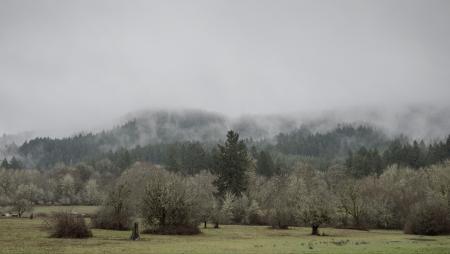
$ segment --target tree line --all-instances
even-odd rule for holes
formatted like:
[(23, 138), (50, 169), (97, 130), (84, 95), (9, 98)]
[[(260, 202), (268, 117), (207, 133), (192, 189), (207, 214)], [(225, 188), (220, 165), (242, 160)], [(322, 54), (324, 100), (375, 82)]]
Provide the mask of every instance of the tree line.
[(345, 163), (346, 168), (351, 175), (358, 177), (376, 174), (378, 175), (382, 173), (383, 169), (390, 165), (398, 165), (415, 169), (417, 169), (443, 162), (450, 159), (450, 135), (445, 142), (441, 141), (432, 143), (427, 146), (423, 140), (419, 142), (415, 140), (412, 143), (408, 142), (401, 142), (401, 140), (397, 139), (391, 142), (385, 151), (381, 152), (377, 148), (371, 149), (367, 149), (366, 147), (362, 147), (355, 152), (350, 151)]
[[(244, 143), (249, 149), (249, 154), (257, 163), (257, 173), (268, 176), (282, 172), (292, 170), (292, 165), (300, 162), (310, 164), (321, 170), (325, 170), (338, 164), (346, 168), (351, 175), (359, 177), (375, 174), (379, 174), (390, 165), (399, 165), (416, 169), (442, 162), (450, 158), (450, 136), (444, 141), (437, 141), (426, 144), (423, 140), (410, 140), (404, 136), (391, 139), (381, 132), (369, 126), (360, 125), (358, 126), (342, 124), (326, 132), (315, 132), (305, 126), (288, 133), (281, 133), (272, 140), (264, 139), (260, 140), (244, 139)], [(178, 141), (170, 143), (153, 143), (128, 147), (123, 145), (127, 143), (136, 143), (140, 134), (135, 120), (111, 131), (94, 134), (82, 134), (63, 139), (37, 138), (26, 142), (18, 148), (17, 156), (9, 161), (4, 159), (2, 163), (3, 168), (36, 168), (42, 170), (47, 170), (59, 165), (75, 166), (80, 163), (90, 165), (96, 171), (108, 170), (113, 174), (118, 175), (134, 163), (140, 161), (148, 162), (152, 164), (161, 165), (174, 172), (193, 175), (205, 169), (213, 168), (214, 160), (218, 150), (214, 143), (195, 141)]]
[(20, 217), (26, 212), (32, 211), (34, 205), (74, 205), (78, 204), (91, 205), (97, 205), (101, 203), (104, 193), (102, 186), (110, 184), (116, 176), (99, 172), (95, 172), (93, 168), (88, 165), (80, 164), (72, 167), (61, 165), (56, 167), (51, 170), (40, 171), (35, 169), (21, 170), (0, 168), (0, 207), (9, 208)]
[[(395, 163), (378, 171), (369, 170), (367, 174), (354, 174), (348, 166), (337, 163), (324, 170), (316, 169), (313, 164), (300, 160), (291, 160), (288, 168), (269, 152), (247, 149), (247, 140), (242, 140), (236, 132), (231, 131), (227, 133), (226, 141), (212, 148), (209, 155), (189, 146), (178, 146), (179, 151), (191, 151), (199, 156), (185, 159), (206, 158), (203, 163), (185, 170), (179, 158), (176, 163), (160, 166), (145, 162), (133, 162), (127, 149), (120, 151), (127, 160), (124, 170), (111, 170), (115, 165), (110, 159), (102, 159), (92, 165), (83, 163), (72, 166), (60, 164), (49, 170), (24, 170), (0, 169), (0, 202), (3, 207), (11, 207), (21, 215), (35, 204), (102, 204), (100, 211), (93, 219), (95, 227), (114, 229), (128, 229), (133, 221), (139, 218), (145, 222), (145, 230), (151, 233), (178, 234), (199, 233), (199, 224), (211, 223), (217, 228), (226, 223), (268, 225), (274, 228), (281, 229), (299, 225), (311, 227), (312, 234), (320, 234), (319, 227), (328, 226), (363, 229), (372, 228), (403, 229), (408, 233), (427, 234), (438, 234), (450, 232), (450, 163), (445, 161), (416, 169), (406, 164)], [(373, 151), (367, 150), (366, 155), (383, 160), (383, 156), (378, 156)], [(435, 145), (441, 149), (449, 142), (442, 142)], [(186, 165), (200, 162), (192, 161)]]
[(345, 168), (337, 167), (324, 171), (319, 171), (306, 164), (296, 164), (292, 171), (275, 174), (269, 177), (258, 174), (244, 143), (235, 132), (228, 132), (226, 143), (218, 146), (214, 168), (210, 172), (203, 171), (193, 175), (185, 175), (168, 171), (162, 168), (140, 163), (135, 165), (123, 173), (112, 187), (100, 212), (94, 220), (96, 227), (112, 229), (127, 229), (136, 218), (143, 218), (148, 233), (183, 234), (199, 233), (198, 224), (213, 223), (216, 228), (225, 223), (267, 225), (277, 229), (286, 229), (291, 226), (309, 226), (313, 235), (320, 234), (319, 227), (326, 226), (362, 229), (376, 228), (401, 229), (408, 233), (421, 234), (441, 234), (450, 232), (450, 163), (448, 162), (417, 170), (401, 166), (391, 166), (380, 174), (356, 178), (348, 174)]

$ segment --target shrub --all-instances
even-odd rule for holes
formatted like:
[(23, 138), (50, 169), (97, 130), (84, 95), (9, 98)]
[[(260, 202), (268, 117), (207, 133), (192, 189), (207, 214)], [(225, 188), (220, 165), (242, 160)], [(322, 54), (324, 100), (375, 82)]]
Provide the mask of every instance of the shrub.
[(404, 232), (408, 234), (433, 235), (445, 234), (450, 233), (450, 228), (449, 213), (447, 205), (445, 201), (435, 197), (436, 198), (429, 198), (416, 204), (409, 217), (408, 218), (404, 228)]
[(51, 217), (47, 220), (48, 224), (48, 228), (50, 232), (50, 237), (61, 238), (85, 238), (92, 237), (92, 233), (86, 224), (85, 219), (81, 216), (76, 214), (72, 214), (69, 212), (56, 212), (58, 213), (53, 213)]

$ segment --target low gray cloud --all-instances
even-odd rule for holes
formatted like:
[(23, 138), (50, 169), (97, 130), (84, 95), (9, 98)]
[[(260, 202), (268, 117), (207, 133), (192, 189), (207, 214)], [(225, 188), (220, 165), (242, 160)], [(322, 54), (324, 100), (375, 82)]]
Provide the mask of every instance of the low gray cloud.
[(157, 108), (195, 108), (216, 112), (235, 117), (248, 114), (281, 114), (297, 112), (318, 112), (341, 109), (378, 108), (389, 115), (405, 109), (410, 105), (429, 105), (436, 108), (445, 108), (449, 105), (450, 83), (450, 2), (444, 0), (310, 1), (118, 1), (0, 0), (0, 133), (12, 133), (30, 130), (57, 135), (108, 126), (125, 114), (137, 110)]

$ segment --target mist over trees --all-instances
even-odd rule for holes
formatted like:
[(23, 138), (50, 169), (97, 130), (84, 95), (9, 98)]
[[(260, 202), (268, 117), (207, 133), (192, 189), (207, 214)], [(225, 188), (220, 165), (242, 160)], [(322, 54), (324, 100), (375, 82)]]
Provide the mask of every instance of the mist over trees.
[[(2, 159), (0, 166), (0, 204), (20, 216), (32, 212), (34, 205), (63, 204), (103, 205), (92, 220), (95, 227), (108, 229), (127, 230), (138, 217), (144, 220), (146, 232), (169, 234), (198, 234), (200, 222), (205, 228), (209, 222), (218, 228), (227, 223), (267, 225), (277, 230), (299, 225), (311, 227), (311, 234), (320, 235), (320, 227), (329, 226), (363, 229), (372, 228), (401, 229), (413, 234), (440, 234), (449, 232), (449, 181), (450, 137), (434, 141), (418, 140), (402, 135), (393, 137), (370, 125), (340, 124), (324, 131), (305, 125), (264, 138), (242, 137), (238, 131), (223, 131), (220, 138), (214, 134), (224, 122), (213, 115), (197, 115), (192, 119), (162, 113), (151, 123), (142, 124), (138, 118), (108, 131), (78, 135), (66, 138), (34, 138), (17, 147), (15, 155)], [(240, 129), (257, 130), (256, 126), (242, 120)], [(202, 134), (204, 125), (210, 122), (218, 129)], [(144, 139), (150, 133), (169, 139)], [(172, 127), (174, 132), (172, 137), (169, 131)]]
[[(135, 119), (111, 130), (98, 133), (80, 134), (72, 137), (57, 139), (47, 138), (35, 138), (19, 146), (15, 155), (2, 160), (2, 168), (35, 168), (46, 170), (62, 163), (69, 166), (85, 163), (101, 172), (105, 171), (117, 175), (137, 161), (143, 161), (163, 166), (172, 171), (187, 174), (194, 174), (206, 169), (214, 168), (214, 157), (218, 148), (214, 145), (224, 139), (210, 134), (201, 135), (201, 131), (209, 128), (202, 126), (208, 122), (213, 126), (222, 120), (214, 115), (191, 113), (192, 119), (187, 116), (165, 114), (161, 112), (152, 116), (157, 118), (142, 125), (142, 119)], [(382, 131), (368, 125), (340, 124), (326, 131), (320, 132), (305, 125), (291, 131), (279, 133), (273, 136), (260, 139), (242, 137), (243, 141), (248, 148), (250, 157), (257, 161), (256, 169), (259, 174), (270, 176), (276, 172), (289, 171), (295, 163), (301, 161), (310, 164), (319, 169), (324, 170), (335, 164), (343, 165), (353, 176), (363, 176), (381, 173), (387, 166), (396, 164), (414, 168), (418, 168), (442, 162), (449, 158), (450, 136), (443, 140), (432, 141), (414, 140), (405, 136), (391, 137)], [(157, 133), (163, 142), (150, 141), (149, 133)], [(170, 133), (165, 129), (168, 125), (172, 129), (179, 127), (170, 138), (164, 139)], [(240, 127), (245, 130), (244, 124), (243, 120)]]
[[(130, 165), (125, 160), (128, 155), (124, 150), (130, 151), (134, 149), (134, 160), (144, 160), (157, 164), (165, 164), (172, 163), (176, 168), (178, 161), (186, 159), (175, 147), (181, 144), (190, 143), (199, 143), (206, 152), (224, 139), (223, 134), (230, 129), (237, 131), (249, 147), (255, 146), (260, 151), (270, 149), (277, 153), (290, 156), (319, 157), (331, 160), (337, 157), (346, 157), (350, 151), (355, 152), (360, 148), (375, 149), (382, 153), (392, 140), (400, 139), (401, 144), (415, 140), (420, 144), (422, 140), (428, 145), (442, 140), (449, 133), (441, 134), (439, 140), (433, 135), (409, 135), (412, 131), (402, 127), (394, 131), (383, 126), (380, 122), (358, 121), (358, 117), (343, 124), (334, 117), (327, 115), (312, 117), (297, 118), (293, 116), (248, 116), (232, 119), (226, 117), (219, 114), (193, 110), (177, 111), (139, 111), (126, 117), (126, 122), (111, 129), (93, 133), (83, 133), (67, 137), (58, 138), (42, 137), (30, 138), (25, 142), (19, 138), (15, 144), (11, 138), (3, 138), (4, 144), (0, 146), (0, 159), (6, 158), (10, 161), (14, 155), (27, 168), (49, 168), (60, 162), (73, 165), (82, 161), (97, 161), (106, 157), (117, 161), (116, 157), (125, 157), (120, 168), (125, 168)], [(419, 119), (422, 114), (415, 115), (413, 111), (407, 111), (410, 118)], [(442, 133), (446, 128), (431, 131), (435, 133)], [(405, 139), (401, 138), (402, 130), (405, 130)], [(350, 119), (343, 115), (341, 119)], [(374, 116), (374, 121), (381, 119)], [(417, 126), (424, 127), (423, 123)]]

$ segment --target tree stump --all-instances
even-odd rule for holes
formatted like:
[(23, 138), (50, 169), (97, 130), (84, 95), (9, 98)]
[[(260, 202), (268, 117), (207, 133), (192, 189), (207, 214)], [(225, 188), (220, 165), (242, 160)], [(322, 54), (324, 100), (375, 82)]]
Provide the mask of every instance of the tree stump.
[(134, 225), (131, 236), (130, 235), (130, 240), (139, 240), (140, 238), (139, 230), (138, 227), (138, 223), (136, 222), (135, 221)]
[(315, 224), (312, 224), (312, 235), (316, 235), (319, 236), (319, 229), (318, 231), (319, 225)]

